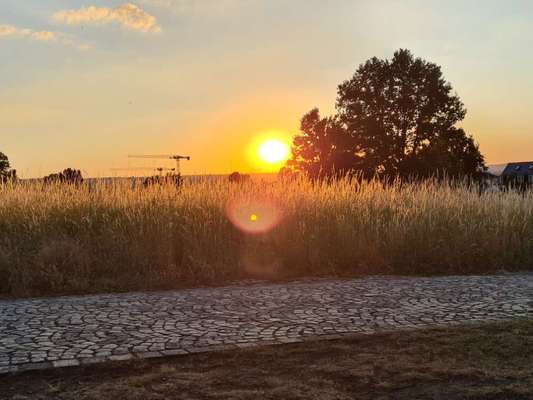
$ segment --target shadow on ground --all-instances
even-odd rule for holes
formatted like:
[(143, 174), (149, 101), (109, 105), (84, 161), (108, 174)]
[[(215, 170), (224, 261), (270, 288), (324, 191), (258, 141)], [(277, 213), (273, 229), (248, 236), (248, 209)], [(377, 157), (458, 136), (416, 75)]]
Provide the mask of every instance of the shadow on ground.
[(0, 377), (0, 399), (168, 399), (403, 399), (531, 399), (533, 395), (533, 320), (521, 320), (511, 322), (397, 333), (355, 336), (341, 340), (321, 341), (183, 356), (175, 358), (104, 364), (92, 367), (61, 369)]

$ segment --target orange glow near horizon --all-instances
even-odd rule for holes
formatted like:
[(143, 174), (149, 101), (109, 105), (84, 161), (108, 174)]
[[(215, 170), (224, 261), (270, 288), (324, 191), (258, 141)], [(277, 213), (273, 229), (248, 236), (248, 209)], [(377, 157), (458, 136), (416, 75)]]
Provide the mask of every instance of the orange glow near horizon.
[[(505, 7), (494, 1), (481, 12), (472, 2), (387, 2), (358, 1), (316, 2), (304, 8), (305, 1), (274, 2), (222, 0), (217, 1), (153, 0), (125, 1), (11, 1), (0, 1), (3, 29), (0, 39), (3, 54), (0, 102), (0, 148), (21, 178), (41, 178), (69, 167), (82, 170), (84, 177), (106, 177), (118, 175), (143, 175), (156, 167), (174, 168), (174, 160), (128, 160), (127, 154), (190, 154), (191, 160), (180, 164), (183, 175), (229, 174), (236, 171), (247, 174), (270, 174), (278, 172), (284, 163), (272, 163), (276, 150), (263, 158), (258, 151), (263, 141), (279, 140), (291, 147), (292, 137), (300, 131), (300, 118), (316, 106), (323, 116), (336, 114), (337, 85), (352, 77), (356, 69), (372, 57), (391, 59), (394, 49), (407, 48), (420, 58), (438, 65), (469, 111), (458, 126), (474, 137), (488, 165), (533, 159), (533, 100), (530, 73), (533, 57), (527, 50), (533, 38), (530, 28), (533, 10), (525, 0)], [(142, 23), (129, 27), (118, 22), (96, 24), (86, 29), (55, 20), (54, 14), (84, 10), (81, 3), (135, 3), (154, 29), (161, 28), (160, 33), (143, 29)], [(56, 40), (38, 40), (41, 32), (54, 32)], [(444, 23), (451, 19), (461, 21), (457, 26)], [(127, 167), (140, 168), (128, 172)]]

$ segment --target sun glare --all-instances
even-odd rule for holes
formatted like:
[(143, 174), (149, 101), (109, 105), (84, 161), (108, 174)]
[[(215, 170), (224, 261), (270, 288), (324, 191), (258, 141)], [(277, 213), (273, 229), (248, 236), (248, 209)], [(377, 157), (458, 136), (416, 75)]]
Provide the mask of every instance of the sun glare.
[(283, 162), (287, 160), (289, 156), (289, 146), (281, 140), (274, 139), (270, 139), (265, 141), (259, 145), (258, 152), (259, 157), (263, 161), (271, 164), (275, 164)]

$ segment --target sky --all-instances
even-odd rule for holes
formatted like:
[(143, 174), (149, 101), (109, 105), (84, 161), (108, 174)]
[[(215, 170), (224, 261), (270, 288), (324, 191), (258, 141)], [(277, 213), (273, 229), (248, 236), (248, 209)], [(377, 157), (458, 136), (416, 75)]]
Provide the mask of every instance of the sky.
[(85, 176), (113, 176), (112, 168), (173, 166), (173, 162), (127, 158), (128, 154), (186, 154), (192, 159), (181, 164), (183, 174), (246, 172), (264, 172), (269, 168), (253, 159), (251, 149), (264, 138), (278, 137), (287, 140), (297, 133), (301, 116), (314, 107), (319, 107), (323, 116), (334, 112), (337, 84), (351, 77), (358, 65), (373, 56), (390, 58), (397, 48), (408, 48), (417, 56), (441, 65), (445, 77), (465, 103), (468, 113), (461, 126), (474, 136), (489, 164), (533, 159), (533, 20), (533, 1), (453, 0), (449, 1), (269, 0), (23, 0), (0, 0), (0, 151), (6, 153), (22, 177), (37, 177), (69, 167), (81, 168)]

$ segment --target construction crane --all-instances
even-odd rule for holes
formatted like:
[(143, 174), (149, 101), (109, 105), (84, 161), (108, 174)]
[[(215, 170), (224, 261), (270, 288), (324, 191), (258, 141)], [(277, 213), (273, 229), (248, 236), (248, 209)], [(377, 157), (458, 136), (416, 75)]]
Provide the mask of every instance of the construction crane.
[(124, 167), (122, 168), (111, 168), (111, 170), (116, 172), (119, 171), (157, 171), (161, 176), (163, 172), (164, 171), (169, 171), (173, 173), (175, 172), (175, 168), (171, 168), (159, 167), (155, 168), (145, 167)]
[(171, 159), (176, 161), (176, 166), (175, 170), (176, 174), (180, 174), (180, 160), (190, 160), (190, 156), (176, 155), (128, 155), (129, 158), (142, 158), (163, 159)]

